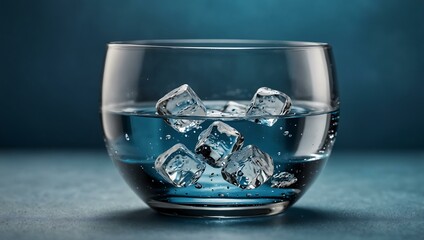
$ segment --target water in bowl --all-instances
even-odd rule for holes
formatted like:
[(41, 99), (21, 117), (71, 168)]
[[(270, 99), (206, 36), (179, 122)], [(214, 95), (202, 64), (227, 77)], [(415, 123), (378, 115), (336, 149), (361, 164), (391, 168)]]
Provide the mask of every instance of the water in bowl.
[[(295, 203), (310, 186), (322, 170), (330, 153), (336, 137), (339, 115), (339, 111), (331, 111), (318, 103), (298, 101), (294, 101), (291, 110), (288, 115), (278, 117), (278, 121), (271, 127), (255, 123), (245, 117), (194, 117), (204, 121), (200, 126), (185, 133), (178, 132), (163, 120), (174, 116), (158, 116), (153, 103), (127, 104), (102, 109), (102, 118), (106, 139), (105, 139), (109, 154), (122, 175), (135, 193), (151, 207), (167, 214), (179, 214), (216, 216), (247, 215), (244, 210), (249, 211), (249, 215), (272, 214)], [(208, 165), (196, 184), (185, 187), (176, 187), (159, 175), (154, 166), (155, 161), (158, 156), (176, 144), (181, 143), (193, 152), (200, 132), (205, 129), (213, 122), (218, 120), (222, 121), (239, 131), (244, 137), (244, 147), (250, 144), (255, 145), (272, 157), (274, 164), (274, 176), (260, 186), (254, 189), (242, 189), (229, 183), (223, 179), (220, 168), (214, 168)], [(221, 109), (227, 101), (204, 101), (208, 109)]]

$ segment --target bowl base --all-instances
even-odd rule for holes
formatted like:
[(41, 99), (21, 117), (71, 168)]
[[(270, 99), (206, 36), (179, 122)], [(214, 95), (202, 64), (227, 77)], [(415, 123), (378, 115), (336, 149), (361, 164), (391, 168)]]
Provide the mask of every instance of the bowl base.
[[(233, 218), (254, 217), (275, 215), (283, 212), (291, 205), (290, 201), (283, 201), (275, 202), (275, 199), (270, 199), (269, 203), (261, 204), (234, 204), (238, 201), (235, 199), (230, 203), (231, 199), (225, 203), (203, 204), (172, 203), (168, 201), (166, 202), (155, 200), (148, 201), (148, 206), (162, 214), (176, 216), (194, 217), (203, 218)], [(212, 199), (207, 199), (207, 203)]]

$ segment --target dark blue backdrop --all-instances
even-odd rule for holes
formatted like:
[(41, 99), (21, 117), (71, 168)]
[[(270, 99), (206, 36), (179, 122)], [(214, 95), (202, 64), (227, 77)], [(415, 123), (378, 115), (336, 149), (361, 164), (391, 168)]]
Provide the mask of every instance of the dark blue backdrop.
[(98, 1), (76, 0), (0, 0), (0, 7), (0, 107), (0, 148), (102, 147), (103, 142), (98, 114), (99, 93), (106, 42), (117, 40), (180, 38), (224, 38), (296, 40), (328, 42), (333, 45), (337, 64), (342, 106), (342, 115), (337, 149), (424, 149), (424, 81), (423, 76), (424, 60), (424, 1), (368, 0), (345, 1), (335, 0), (320, 1), (300, 0), (293, 1), (206, 0), (156, 1), (129, 0), (125, 1), (107, 0)]

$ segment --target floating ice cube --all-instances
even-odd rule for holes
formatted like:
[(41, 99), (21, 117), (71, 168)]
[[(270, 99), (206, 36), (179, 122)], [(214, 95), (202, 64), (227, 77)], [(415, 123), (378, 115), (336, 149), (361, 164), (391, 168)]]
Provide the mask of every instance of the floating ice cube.
[(222, 112), (223, 111), (212, 109), (214, 110), (207, 110), (207, 116), (210, 117), (224, 117), (228, 115)]
[(195, 148), (196, 153), (203, 155), (207, 163), (213, 167), (221, 167), (225, 164), (227, 155), (237, 150), (242, 146), (244, 139), (242, 135), (235, 129), (221, 121), (214, 121), (209, 127), (199, 134), (198, 141)]
[(224, 107), (223, 112), (231, 116), (245, 116), (247, 111), (248, 107), (247, 105), (241, 104), (237, 102), (232, 101), (228, 101)]
[[(287, 114), (290, 110), (291, 104), (291, 98), (282, 92), (265, 87), (260, 87), (257, 91), (255, 95), (252, 99), (251, 103), (247, 111), (246, 116), (261, 116), (263, 115), (268, 116), (272, 115), (274, 116), (283, 115)], [(268, 117), (266, 118), (256, 118), (251, 121), (268, 126), (271, 126), (279, 119), (275, 117)]]
[(184, 145), (182, 144), (177, 144), (172, 147), (157, 157), (155, 164), (155, 168), (158, 173), (167, 181), (177, 187), (185, 187), (190, 185), (196, 183), (203, 173), (206, 167), (205, 163), (201, 160)]
[[(210, 117), (214, 117), (218, 118), (225, 117), (223, 118), (230, 117), (245, 117), (248, 106), (232, 101), (228, 101), (224, 106), (223, 108), (219, 109), (207, 109), (207, 116)], [(227, 121), (229, 120), (231, 119), (227, 119)]]
[(274, 166), (272, 158), (268, 154), (263, 152), (257, 147), (252, 145), (248, 145), (240, 150), (233, 153), (228, 157), (228, 161), (226, 165), (222, 168), (221, 172), (224, 179), (228, 182), (243, 189), (253, 189), (259, 186), (267, 181), (272, 175), (274, 170)]
[(287, 172), (281, 172), (279, 173), (274, 175), (272, 179), (271, 180), (271, 187), (276, 188), (284, 188), (289, 186), (297, 182), (297, 178), (292, 174)]
[[(185, 84), (167, 93), (163, 98), (159, 99), (156, 105), (157, 113), (160, 115), (183, 116), (206, 116), (206, 107), (200, 99), (192, 89), (186, 84)], [(165, 121), (172, 127), (176, 130), (183, 133), (190, 131), (191, 129), (199, 126), (203, 121), (203, 120), (178, 119), (174, 118), (166, 118)]]

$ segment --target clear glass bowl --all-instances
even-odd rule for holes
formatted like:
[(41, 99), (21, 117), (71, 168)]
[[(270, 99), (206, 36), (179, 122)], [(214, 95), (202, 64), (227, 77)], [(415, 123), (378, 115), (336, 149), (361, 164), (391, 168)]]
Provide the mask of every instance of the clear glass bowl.
[[(339, 115), (339, 103), (334, 64), (330, 46), (324, 43), (246, 40), (149, 40), (144, 41), (113, 42), (108, 45), (102, 84), (101, 112), (106, 146), (111, 158), (125, 180), (134, 192), (153, 209), (165, 214), (205, 217), (240, 217), (278, 214), (294, 204), (308, 189), (322, 170), (331, 152), (335, 140)], [(235, 147), (221, 157), (224, 165), (210, 166), (205, 156), (195, 150), (199, 140), (199, 135), (218, 120), (237, 130), (244, 138), (243, 148)], [(249, 109), (254, 95), (261, 86), (285, 93), (291, 100), (291, 108), (287, 114), (246, 114), (244, 110), (236, 110), (234, 114), (222, 114), (225, 105), (230, 101), (234, 101)], [(185, 84), (190, 86), (207, 109), (207, 114), (158, 114), (155, 105), (165, 94)], [(164, 166), (158, 159), (177, 144), (184, 145), (189, 153), (178, 156), (188, 161), (197, 161), (199, 170), (190, 176), (190, 163), (182, 161), (180, 166)], [(235, 156), (237, 152), (247, 149), (250, 144), (263, 153), (253, 161), (246, 161), (243, 167), (234, 172), (232, 182), (224, 172), (225, 165), (233, 164), (245, 156)], [(179, 120), (200, 123), (186, 132), (177, 131), (170, 123)], [(189, 180), (181, 184), (173, 180), (181, 176), (188, 176)], [(264, 166), (257, 165), (267, 156), (272, 160)], [(273, 124), (265, 124), (259, 120), (272, 120)], [(241, 184), (244, 180), (253, 182), (249, 186)], [(165, 172), (166, 167), (175, 171)], [(245, 173), (250, 170), (250, 175)]]

